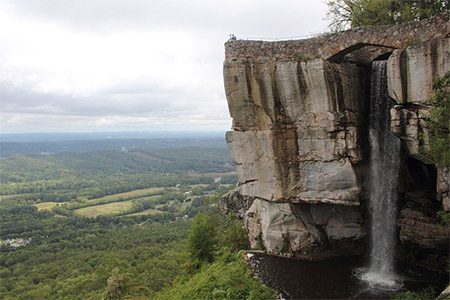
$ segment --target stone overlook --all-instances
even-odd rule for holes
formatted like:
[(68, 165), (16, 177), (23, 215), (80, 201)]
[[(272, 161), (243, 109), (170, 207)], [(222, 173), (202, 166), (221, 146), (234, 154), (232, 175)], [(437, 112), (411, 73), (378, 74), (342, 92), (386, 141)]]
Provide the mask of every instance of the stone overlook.
[(225, 44), (225, 61), (250, 58), (254, 59), (268, 57), (278, 60), (292, 59), (301, 60), (321, 59), (334, 61), (346, 54), (365, 46), (379, 46), (394, 49), (401, 49), (412, 44), (416, 44), (427, 41), (437, 39), (446, 38), (450, 35), (449, 13), (437, 17), (407, 24), (366, 27), (357, 28), (341, 32), (325, 34), (310, 39), (279, 41), (275, 42), (242, 40), (230, 41)]
[(416, 259), (424, 246), (434, 257), (448, 255), (448, 234), (438, 230), (434, 219), (421, 211), (422, 206), (433, 206), (438, 210), (449, 209), (447, 169), (437, 168), (421, 157), (419, 151), (420, 135), (428, 130), (423, 118), (427, 111), (426, 99), (431, 91), (431, 82), (437, 76), (441, 76), (450, 70), (449, 14), (405, 25), (361, 28), (304, 40), (272, 42), (232, 40), (225, 44), (224, 83), (230, 114), (233, 119), (233, 130), (226, 135), (230, 154), (236, 165), (239, 186), (221, 199), (221, 207), (224, 212), (236, 212), (238, 217), (244, 219), (252, 246), (262, 245), (270, 252), (289, 255), (312, 257), (359, 254), (364, 247), (368, 223), (366, 214), (368, 194), (367, 174), (369, 166), (368, 128), (371, 62), (375, 59), (387, 59), (388, 92), (393, 101), (391, 129), (402, 140), (402, 154), (400, 188), (402, 210), (398, 221), (401, 240)]

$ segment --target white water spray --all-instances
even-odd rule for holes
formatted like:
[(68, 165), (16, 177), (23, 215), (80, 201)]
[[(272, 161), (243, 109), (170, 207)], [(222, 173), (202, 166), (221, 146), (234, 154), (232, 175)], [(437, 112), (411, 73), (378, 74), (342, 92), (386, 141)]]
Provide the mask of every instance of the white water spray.
[(390, 115), (391, 101), (387, 95), (386, 80), (386, 61), (374, 61), (372, 65), (371, 84), (371, 95), (369, 137), (371, 150), (370, 193), (369, 212), (371, 216), (371, 242), (370, 265), (368, 270), (361, 277), (371, 284), (383, 288), (395, 288), (402, 284), (394, 270), (394, 261), (396, 234), (397, 206), (397, 186), (400, 154), (400, 140), (390, 132)]

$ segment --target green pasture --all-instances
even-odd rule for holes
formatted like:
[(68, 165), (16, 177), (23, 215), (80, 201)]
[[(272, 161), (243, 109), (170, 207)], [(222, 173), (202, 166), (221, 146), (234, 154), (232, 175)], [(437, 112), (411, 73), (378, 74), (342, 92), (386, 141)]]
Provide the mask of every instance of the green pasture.
[(127, 201), (115, 202), (104, 204), (91, 206), (82, 208), (73, 211), (76, 213), (76, 214), (91, 218), (93, 218), (102, 215), (113, 215), (118, 214), (131, 208), (132, 206), (132, 200)]
[(42, 203), (37, 203), (32, 206), (34, 206), (38, 208), (38, 211), (45, 210), (51, 210), (51, 208), (55, 206), (64, 204), (66, 202), (40, 202)]

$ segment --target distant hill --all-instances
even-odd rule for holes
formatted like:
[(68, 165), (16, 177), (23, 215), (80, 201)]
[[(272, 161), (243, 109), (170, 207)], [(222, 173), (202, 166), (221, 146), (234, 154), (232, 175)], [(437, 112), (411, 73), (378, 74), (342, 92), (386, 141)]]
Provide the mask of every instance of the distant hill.
[(15, 155), (1, 160), (0, 169), (0, 174), (4, 182), (25, 181), (56, 179), (65, 175), (80, 176), (84, 174), (92, 176), (98, 174), (107, 175), (122, 174), (161, 173), (195, 172), (195, 173), (222, 172), (234, 171), (234, 166), (226, 149), (222, 148), (182, 147), (181, 148), (152, 150), (138, 149), (129, 152), (123, 151), (104, 150), (89, 152), (59, 152), (52, 154), (37, 154)]
[(44, 133), (38, 134), (0, 134), (0, 157), (8, 157), (17, 154), (22, 154), (43, 153), (45, 154), (66, 151), (75, 152), (88, 152), (106, 150), (112, 150), (125, 152), (134, 149), (159, 149), (189, 147), (206, 147), (226, 149), (225, 137), (223, 132), (162, 132), (132, 133), (94, 133), (48, 134)]

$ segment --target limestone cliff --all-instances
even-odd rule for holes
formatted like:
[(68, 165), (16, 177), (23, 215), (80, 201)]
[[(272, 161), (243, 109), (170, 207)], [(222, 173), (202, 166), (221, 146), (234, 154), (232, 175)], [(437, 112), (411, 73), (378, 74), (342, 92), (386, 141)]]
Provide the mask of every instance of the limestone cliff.
[[(292, 61), (276, 61), (270, 58), (260, 61), (227, 61), (224, 66), (225, 85), (234, 131), (226, 134), (231, 156), (235, 163), (240, 184), (239, 193), (256, 199), (245, 215), (253, 247), (262, 235), (264, 246), (275, 252), (288, 244), (292, 252), (307, 252), (324, 248), (329, 244), (344, 239), (359, 239), (364, 236), (361, 213), (359, 208), (361, 188), (357, 167), (362, 159), (360, 136), (363, 132), (362, 124), (365, 107), (365, 92), (368, 88), (364, 69), (352, 64), (336, 64), (318, 59), (306, 62)], [(332, 204), (342, 205), (337, 207)]]
[(399, 237), (405, 248), (409, 249), (411, 258), (421, 264), (440, 266), (447, 265), (449, 238), (448, 229), (443, 228), (436, 220), (436, 211), (443, 210), (450, 211), (449, 184), (449, 172), (448, 168), (437, 167), (421, 154), (420, 148), (425, 147), (428, 142), (430, 129), (425, 119), (428, 114), (429, 108), (427, 101), (432, 91), (432, 82), (437, 77), (441, 77), (450, 71), (450, 38), (436, 39), (403, 49), (394, 51), (388, 60), (388, 91), (391, 98), (395, 100), (396, 104), (391, 111), (391, 129), (402, 141), (403, 146), (402, 175), (399, 179), (399, 188), (404, 204), (398, 217)]
[[(442, 207), (442, 201), (448, 201), (448, 186), (442, 176), (447, 171), (437, 170), (419, 155), (419, 134), (427, 130), (423, 115), (426, 108), (425, 101), (431, 90), (431, 79), (450, 70), (449, 59), (448, 16), (413, 25), (370, 28), (366, 36), (363, 30), (328, 36), (329, 46), (323, 36), (311, 40), (278, 42), (229, 41), (226, 45), (226, 59), (224, 63), (224, 83), (230, 114), (233, 119), (233, 131), (227, 133), (226, 137), (231, 157), (235, 163), (239, 182), (237, 189), (221, 199), (221, 208), (226, 212), (235, 211), (244, 219), (252, 247), (262, 244), (271, 252), (302, 256), (327, 256), (360, 253), (367, 233), (366, 202), (367, 195), (366, 178), (368, 163), (368, 105), (370, 89), (370, 63), (374, 56), (388, 57), (388, 74), (389, 94), (397, 104), (392, 110), (392, 131), (402, 139), (403, 156), (402, 173), (407, 179), (401, 185), (402, 203), (422, 203), (433, 201)], [(416, 206), (409, 204), (408, 209), (402, 210), (399, 221), (402, 240), (418, 245), (422, 242), (408, 240), (418, 229), (414, 220), (421, 217), (411, 211)], [(376, 42), (376, 35), (390, 30), (401, 35), (389, 43), (387, 37)], [(447, 233), (435, 233), (439, 250), (443, 250), (442, 241), (447, 239)], [(422, 189), (410, 187), (427, 176), (429, 182)], [(407, 47), (408, 35), (416, 37), (420, 44)], [(432, 241), (422, 247), (436, 248)], [(436, 32), (431, 38), (427, 31), (432, 28)], [(335, 46), (336, 41), (345, 46)], [(311, 45), (319, 45), (312, 50)], [(392, 53), (393, 48), (401, 48)]]

